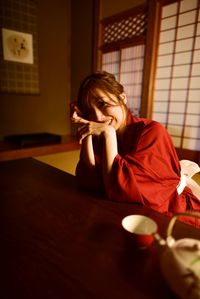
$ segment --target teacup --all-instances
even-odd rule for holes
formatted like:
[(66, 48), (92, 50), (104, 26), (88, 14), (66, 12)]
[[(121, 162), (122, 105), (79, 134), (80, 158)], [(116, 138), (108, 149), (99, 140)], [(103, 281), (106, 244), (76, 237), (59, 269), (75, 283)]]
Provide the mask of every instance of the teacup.
[(150, 245), (154, 240), (154, 234), (156, 234), (158, 228), (156, 222), (152, 219), (146, 216), (142, 215), (129, 215), (122, 219), (122, 227), (124, 228), (128, 235), (128, 237), (133, 244), (140, 248), (144, 248)]

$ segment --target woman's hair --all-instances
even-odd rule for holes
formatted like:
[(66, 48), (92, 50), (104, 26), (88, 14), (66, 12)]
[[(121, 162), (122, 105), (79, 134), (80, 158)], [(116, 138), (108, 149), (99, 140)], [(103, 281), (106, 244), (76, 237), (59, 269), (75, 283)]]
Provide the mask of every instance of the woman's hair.
[(109, 94), (115, 95), (117, 99), (119, 104), (125, 106), (123, 99), (119, 96), (124, 92), (124, 87), (118, 82), (113, 74), (103, 71), (98, 71), (86, 77), (82, 82), (79, 89), (78, 94), (78, 99), (77, 103), (80, 110), (83, 114), (85, 116), (87, 116), (88, 110), (90, 109), (91, 103), (90, 105), (91, 99), (97, 98), (99, 97), (98, 90), (102, 91), (109, 96)]

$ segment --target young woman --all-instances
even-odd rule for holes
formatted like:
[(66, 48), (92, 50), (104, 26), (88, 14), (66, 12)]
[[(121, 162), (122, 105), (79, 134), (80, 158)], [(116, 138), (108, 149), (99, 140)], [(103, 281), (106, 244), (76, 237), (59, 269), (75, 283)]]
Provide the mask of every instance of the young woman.
[[(192, 193), (190, 189), (181, 183), (180, 170), (180, 164), (174, 147), (171, 139), (165, 128), (159, 122), (133, 116), (126, 104), (127, 100), (123, 87), (115, 78), (112, 74), (105, 72), (97, 72), (84, 79), (78, 91), (78, 99), (77, 103), (72, 105), (71, 110), (71, 118), (73, 122), (78, 124), (78, 136), (81, 147), (80, 159), (76, 169), (76, 175), (81, 186), (92, 189), (104, 190), (110, 200), (140, 203), (151, 208), (163, 213), (171, 215), (175, 213), (189, 211), (193, 210), (200, 211), (200, 200)], [(189, 217), (181, 220), (200, 226), (197, 219), (192, 219)]]

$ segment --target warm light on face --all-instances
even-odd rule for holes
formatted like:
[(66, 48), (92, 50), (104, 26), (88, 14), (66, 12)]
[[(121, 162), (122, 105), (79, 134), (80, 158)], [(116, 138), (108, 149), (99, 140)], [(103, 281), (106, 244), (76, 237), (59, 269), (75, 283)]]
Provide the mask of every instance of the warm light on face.
[(118, 130), (124, 127), (126, 119), (126, 110), (122, 100), (117, 98), (115, 95), (109, 93), (105, 93), (99, 90), (98, 91), (98, 95), (90, 100), (89, 115), (89, 119), (95, 121), (104, 121), (102, 122), (110, 121), (110, 124), (117, 130)]

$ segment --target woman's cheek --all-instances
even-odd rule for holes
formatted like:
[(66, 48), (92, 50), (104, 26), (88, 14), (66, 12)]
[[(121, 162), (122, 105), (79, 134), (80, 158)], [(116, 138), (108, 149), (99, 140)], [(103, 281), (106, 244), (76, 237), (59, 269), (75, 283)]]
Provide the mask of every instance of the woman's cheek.
[(117, 107), (113, 106), (110, 106), (106, 108), (105, 111), (106, 114), (115, 114), (116, 112)]

